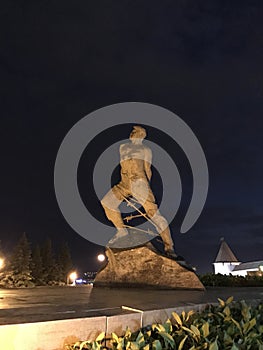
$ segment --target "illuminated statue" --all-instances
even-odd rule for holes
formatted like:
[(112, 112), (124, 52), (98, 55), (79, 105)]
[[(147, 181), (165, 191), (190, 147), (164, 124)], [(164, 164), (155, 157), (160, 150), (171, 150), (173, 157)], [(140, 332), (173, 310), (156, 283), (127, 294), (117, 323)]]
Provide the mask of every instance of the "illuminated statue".
[(136, 208), (145, 218), (153, 224), (160, 235), (164, 245), (164, 249), (167, 255), (172, 257), (176, 257), (168, 224), (165, 218), (161, 215), (155, 202), (155, 198), (152, 192), (149, 184), (152, 175), (151, 168), (152, 154), (151, 149), (143, 144), (142, 142), (146, 135), (145, 129), (139, 126), (134, 126), (130, 136), (130, 142), (120, 146), (121, 181), (108, 192), (101, 201), (107, 217), (114, 225), (117, 229), (117, 234), (110, 240), (109, 245), (128, 234), (127, 226), (124, 223), (120, 212), (118, 208), (121, 203), (125, 200), (129, 205), (131, 197), (144, 208), (145, 214)]

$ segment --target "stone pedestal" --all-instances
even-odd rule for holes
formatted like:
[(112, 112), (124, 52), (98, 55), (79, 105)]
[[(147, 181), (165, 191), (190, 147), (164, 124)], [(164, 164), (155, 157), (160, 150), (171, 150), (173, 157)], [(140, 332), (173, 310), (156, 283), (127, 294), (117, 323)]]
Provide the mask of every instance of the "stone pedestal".
[(108, 260), (106, 265), (97, 275), (94, 284), (95, 287), (145, 287), (156, 289), (183, 289), (204, 290), (204, 287), (196, 275), (186, 263), (184, 262), (177, 261), (159, 253), (152, 245), (150, 242), (145, 245), (140, 247), (125, 249), (113, 249), (107, 248), (106, 253)]

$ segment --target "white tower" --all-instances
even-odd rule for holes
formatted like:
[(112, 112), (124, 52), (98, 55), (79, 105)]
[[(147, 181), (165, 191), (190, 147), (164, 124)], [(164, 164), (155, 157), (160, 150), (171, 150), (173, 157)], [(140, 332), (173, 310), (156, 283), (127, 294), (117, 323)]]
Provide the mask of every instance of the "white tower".
[(224, 240), (224, 238), (221, 238), (221, 243), (215, 262), (213, 263), (215, 272), (215, 274), (221, 273), (219, 274), (227, 275), (231, 274), (231, 273), (235, 267), (236, 266), (242, 263), (238, 261), (236, 257), (227, 244)]

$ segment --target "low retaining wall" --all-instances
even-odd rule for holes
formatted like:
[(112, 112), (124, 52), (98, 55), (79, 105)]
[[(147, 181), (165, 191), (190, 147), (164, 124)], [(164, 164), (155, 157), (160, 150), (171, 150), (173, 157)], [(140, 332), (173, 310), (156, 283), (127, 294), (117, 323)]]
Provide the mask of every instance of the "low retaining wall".
[(7, 350), (64, 350), (66, 344), (71, 344), (80, 340), (94, 340), (102, 331), (109, 335), (113, 332), (121, 336), (125, 331), (127, 326), (134, 332), (141, 327), (154, 323), (164, 323), (170, 316), (173, 311), (180, 313), (184, 311), (194, 310), (198, 311), (203, 309), (206, 304), (197, 304), (158, 310), (144, 311), (137, 310), (127, 307), (122, 307), (132, 313), (106, 317), (105, 316), (62, 320), (30, 323), (6, 325), (0, 326), (0, 349)]

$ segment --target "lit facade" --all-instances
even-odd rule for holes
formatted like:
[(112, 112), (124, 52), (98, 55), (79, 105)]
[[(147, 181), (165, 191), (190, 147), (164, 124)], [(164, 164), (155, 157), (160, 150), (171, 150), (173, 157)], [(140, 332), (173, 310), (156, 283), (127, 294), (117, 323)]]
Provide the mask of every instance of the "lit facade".
[(217, 255), (214, 264), (213, 262), (214, 268), (214, 273), (217, 274), (229, 275), (231, 274), (235, 276), (241, 276), (254, 275), (263, 276), (263, 261), (258, 261), (242, 263), (238, 261), (238, 260), (226, 242), (221, 238), (221, 244)]

